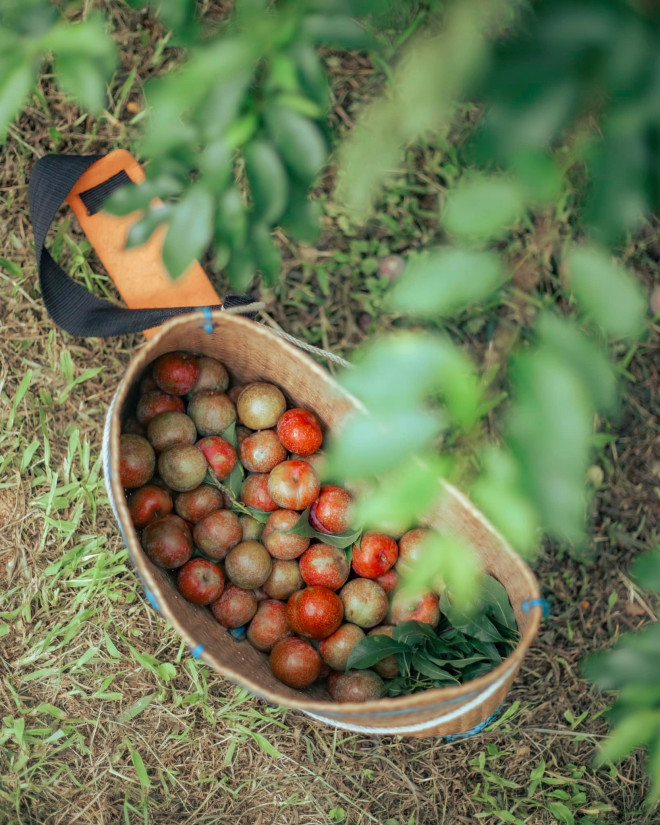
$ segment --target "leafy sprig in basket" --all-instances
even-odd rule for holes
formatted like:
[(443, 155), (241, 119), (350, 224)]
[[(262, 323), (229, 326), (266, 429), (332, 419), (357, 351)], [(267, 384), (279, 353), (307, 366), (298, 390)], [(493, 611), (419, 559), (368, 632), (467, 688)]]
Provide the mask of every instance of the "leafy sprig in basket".
[(493, 576), (484, 575), (482, 582), (480, 603), (469, 609), (458, 610), (452, 603), (451, 596), (446, 590), (440, 599), (440, 608), (443, 615), (437, 629), (418, 621), (406, 621), (393, 628), (391, 635), (370, 635), (357, 644), (349, 656), (347, 669), (363, 669), (376, 666), (388, 657), (394, 656), (400, 674), (386, 681), (386, 691), (389, 696), (406, 695), (431, 688), (440, 688), (462, 683), (486, 673), (507, 657), (516, 645), (519, 635), (513, 611), (504, 587)]

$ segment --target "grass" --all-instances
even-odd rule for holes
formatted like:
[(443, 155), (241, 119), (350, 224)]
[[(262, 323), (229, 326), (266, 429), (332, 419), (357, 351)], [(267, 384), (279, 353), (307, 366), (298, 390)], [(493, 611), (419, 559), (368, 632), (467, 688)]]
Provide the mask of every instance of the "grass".
[[(104, 415), (113, 391), (141, 338), (77, 340), (52, 326), (39, 299), (27, 206), (27, 180), (35, 158), (47, 152), (101, 152), (130, 143), (142, 113), (141, 87), (168, 55), (161, 31), (143, 25), (141, 15), (116, 7), (113, 12), (124, 63), (113, 84), (109, 113), (93, 122), (52, 91), (47, 78), (3, 150), (2, 176), (4, 241), (0, 266), (0, 567), (0, 821), (3, 825), (279, 823), (377, 825), (462, 825), (512, 823), (531, 825), (652, 825), (658, 814), (643, 807), (645, 781), (641, 754), (597, 770), (591, 764), (598, 743), (606, 733), (605, 701), (580, 678), (579, 663), (586, 653), (655, 616), (654, 608), (625, 575), (632, 556), (657, 538), (658, 528), (658, 327), (634, 350), (619, 355), (628, 394), (626, 412), (599, 443), (597, 462), (605, 475), (596, 492), (590, 562), (582, 565), (562, 547), (547, 547), (535, 569), (554, 608), (505, 703), (504, 714), (476, 738), (455, 742), (362, 736), (322, 727), (301, 714), (267, 706), (192, 659), (173, 632), (145, 600), (121, 542), (102, 484), (99, 456)], [(462, 169), (456, 147), (472, 116), (469, 111), (455, 134), (411, 149), (385, 195), (380, 211), (366, 228), (353, 227), (338, 205), (325, 198), (324, 236), (317, 248), (295, 246), (285, 239), (286, 279), (261, 295), (267, 303), (265, 321), (345, 355), (361, 343), (402, 322), (381, 309), (388, 282), (377, 274), (381, 257), (431, 244), (441, 237), (437, 214), (446, 190)], [(503, 364), (537, 308), (561, 298), (557, 253), (571, 232), (576, 207), (569, 203), (560, 214), (542, 215), (512, 233), (507, 250), (514, 274), (512, 284), (493, 304), (458, 320), (450, 329), (482, 365), (494, 394), (506, 391)], [(379, 76), (365, 58), (330, 56), (336, 130), (348, 129), (363, 98), (378, 88)], [(66, 267), (98, 294), (115, 294), (73, 220), (65, 216), (53, 234), (50, 247)], [(649, 284), (657, 268), (660, 232), (651, 229), (623, 251), (627, 260)]]

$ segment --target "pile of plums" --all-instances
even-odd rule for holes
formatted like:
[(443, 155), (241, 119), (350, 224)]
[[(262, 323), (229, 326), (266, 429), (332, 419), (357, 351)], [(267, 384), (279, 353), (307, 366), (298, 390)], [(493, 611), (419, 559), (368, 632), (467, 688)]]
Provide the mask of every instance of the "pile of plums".
[(129, 510), (144, 551), (154, 564), (175, 572), (177, 587), (184, 598), (201, 607), (208, 606), (217, 621), (239, 638), (243, 631), (255, 649), (269, 654), (273, 675), (291, 687), (302, 689), (327, 676), (329, 693), (338, 701), (364, 701), (384, 695), (384, 680), (399, 675), (396, 659), (391, 655), (370, 670), (346, 671), (347, 658), (354, 647), (367, 633), (391, 635), (395, 624), (410, 620), (439, 624), (438, 594), (430, 591), (414, 598), (396, 590), (401, 569), (415, 561), (427, 531), (418, 527), (398, 538), (375, 532), (365, 532), (350, 553), (320, 540), (289, 532), (299, 521), (303, 511), (318, 536), (347, 533), (352, 527), (352, 497), (342, 486), (320, 483), (323, 433), (317, 417), (309, 410), (288, 407), (280, 388), (265, 381), (232, 386), (225, 366), (214, 358), (173, 351), (158, 358), (141, 381), (135, 414), (125, 421), (120, 445), (119, 470)]

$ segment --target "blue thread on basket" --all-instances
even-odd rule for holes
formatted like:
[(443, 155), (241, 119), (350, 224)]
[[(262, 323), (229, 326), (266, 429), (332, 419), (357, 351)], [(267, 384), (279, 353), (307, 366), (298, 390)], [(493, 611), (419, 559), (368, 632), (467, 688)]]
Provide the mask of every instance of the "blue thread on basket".
[(247, 625), (239, 627), (230, 629), (229, 632), (230, 634), (235, 640), (240, 641), (245, 637), (246, 633)]
[(155, 610), (159, 613), (159, 606), (157, 601), (152, 591), (147, 587), (145, 587), (145, 594), (147, 599)]
[(542, 609), (544, 619), (550, 615), (550, 604), (546, 599), (540, 598), (536, 598), (523, 601), (521, 605), (522, 610), (526, 612), (530, 611), (533, 607), (541, 607)]
[(203, 328), (207, 333), (211, 333), (213, 331), (213, 327), (211, 321), (211, 310), (209, 306), (204, 306), (203, 310), (205, 321)]
[(191, 650), (191, 654), (194, 658), (199, 659), (201, 656), (204, 650), (204, 646), (202, 644), (198, 644)]
[(455, 734), (448, 734), (443, 737), (445, 741), (450, 742), (459, 741), (473, 736), (481, 732), (497, 718), (502, 710), (503, 704), (502, 704), (485, 720), (467, 731)]

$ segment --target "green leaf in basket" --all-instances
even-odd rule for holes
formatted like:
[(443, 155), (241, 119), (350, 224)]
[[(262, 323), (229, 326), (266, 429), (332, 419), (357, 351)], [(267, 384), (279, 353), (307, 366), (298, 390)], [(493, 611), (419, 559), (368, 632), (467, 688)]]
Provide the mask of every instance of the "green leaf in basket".
[(432, 641), (438, 640), (437, 633), (429, 624), (413, 620), (397, 624), (392, 634), (392, 639), (409, 646), (423, 643), (428, 639)]
[(244, 468), (240, 462), (237, 462), (226, 482), (234, 497), (237, 498), (240, 494), (245, 474)]
[(347, 662), (347, 669), (351, 669), (356, 668), (361, 669), (370, 667), (389, 655), (405, 652), (405, 645), (395, 641), (387, 636), (378, 634), (380, 635), (370, 636), (363, 639), (354, 647), (349, 655)]
[(420, 673), (425, 676), (432, 679), (441, 681), (448, 684), (453, 683), (458, 683), (458, 679), (453, 676), (444, 668), (440, 666), (428, 658), (423, 651), (418, 651), (413, 655), (412, 662), (412, 667)]
[[(234, 482), (234, 488), (229, 485), (219, 481), (209, 467), (203, 482), (217, 488), (227, 495), (231, 501), (232, 505), (232, 509), (236, 512), (251, 516), (261, 523), (266, 523), (271, 513), (247, 505), (239, 500), (241, 485)], [(231, 483), (231, 477), (236, 472), (236, 479), (243, 471), (242, 467), (239, 463), (228, 479)], [(235, 488), (238, 488), (236, 493)]]
[(499, 652), (495, 644), (474, 639), (472, 643), (474, 650), (484, 655), (488, 660), (494, 664), (498, 664), (502, 661), (502, 657)]
[(265, 524), (268, 520), (271, 514), (271, 513), (259, 509), (248, 505), (245, 505), (240, 502), (235, 502), (241, 505), (241, 509), (244, 510), (247, 515), (249, 515), (260, 523)]
[(236, 423), (234, 420), (229, 426), (222, 434), (222, 438), (228, 442), (229, 442), (236, 450), (238, 446), (236, 430)]
[(311, 525), (309, 521), (309, 508), (302, 512), (296, 524), (283, 533), (311, 538), (339, 549), (346, 549), (355, 543), (359, 538), (361, 534), (361, 530), (352, 530), (336, 534), (326, 534), (316, 530)]
[(513, 610), (506, 590), (501, 583), (492, 576), (488, 575), (483, 577), (482, 586), (482, 600), (487, 614), (499, 624), (503, 625), (513, 631), (518, 630)]
[(486, 662), (482, 662), (473, 664), (463, 670), (462, 675), (462, 682), (466, 682), (484, 675), (493, 669), (494, 665)]
[(393, 697), (395, 696), (406, 695), (410, 693), (407, 676), (402, 676), (389, 680), (387, 680), (386, 685), (387, 696)]
[(490, 668), (487, 657), (482, 655), (476, 654), (475, 655), (468, 657), (447, 661), (446, 664), (458, 670), (464, 670), (475, 664), (482, 663), (488, 664)]
[(439, 604), (441, 612), (447, 616), (454, 628), (471, 637), (486, 642), (497, 642), (504, 641), (504, 637), (483, 610), (475, 609), (473, 604), (464, 609), (451, 602), (450, 592), (446, 591), (440, 597)]

